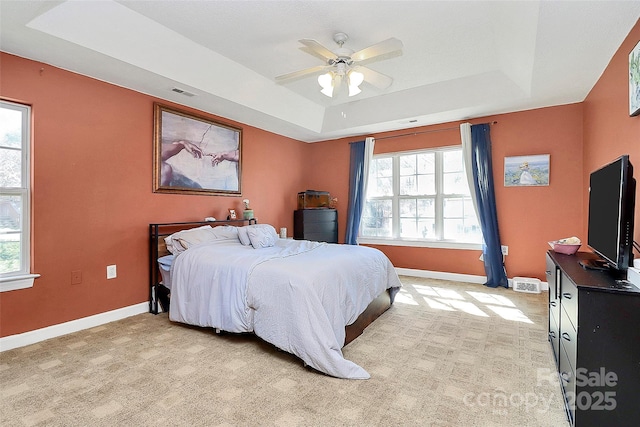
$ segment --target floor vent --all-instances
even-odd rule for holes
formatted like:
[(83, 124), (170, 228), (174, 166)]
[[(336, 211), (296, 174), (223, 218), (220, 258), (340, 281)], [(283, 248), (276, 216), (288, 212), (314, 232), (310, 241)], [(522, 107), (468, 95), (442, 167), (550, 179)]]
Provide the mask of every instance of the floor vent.
[(541, 293), (540, 286), (541, 282), (539, 279), (531, 278), (518, 277), (514, 277), (512, 281), (513, 290), (518, 292), (535, 293)]

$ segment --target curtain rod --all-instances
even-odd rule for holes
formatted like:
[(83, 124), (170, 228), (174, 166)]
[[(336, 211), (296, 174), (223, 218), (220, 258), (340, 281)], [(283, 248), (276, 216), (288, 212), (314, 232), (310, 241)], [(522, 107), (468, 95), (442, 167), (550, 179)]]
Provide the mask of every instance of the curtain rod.
[[(439, 129), (429, 130), (417, 132), (402, 134), (390, 136), (379, 138), (375, 138), (376, 141), (382, 140), (402, 137), (409, 136), (416, 136), (414, 135), (433, 133), (440, 132), (456, 130), (460, 130), (459, 126), (457, 127), (452, 127)], [(493, 125), (498, 123), (497, 121), (493, 121), (487, 124)]]

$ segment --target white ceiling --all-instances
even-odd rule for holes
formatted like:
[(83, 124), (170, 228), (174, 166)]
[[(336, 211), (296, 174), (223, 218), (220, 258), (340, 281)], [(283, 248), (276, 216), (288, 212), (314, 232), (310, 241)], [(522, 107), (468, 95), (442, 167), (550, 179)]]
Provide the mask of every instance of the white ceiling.
[[(225, 1), (0, 1), (0, 50), (46, 63), (306, 142), (365, 134), (583, 101), (640, 15), (640, 1)], [(345, 46), (356, 51), (394, 36), (404, 43), (403, 55), (367, 65), (372, 69), (395, 78), (390, 88), (381, 91), (364, 82), (361, 95), (325, 98), (313, 76), (285, 84), (276, 84), (273, 77), (322, 64), (321, 60), (301, 50), (300, 38), (314, 39), (332, 50), (337, 47), (331, 37), (340, 30), (350, 36)], [(191, 97), (172, 92), (174, 86), (196, 95)]]

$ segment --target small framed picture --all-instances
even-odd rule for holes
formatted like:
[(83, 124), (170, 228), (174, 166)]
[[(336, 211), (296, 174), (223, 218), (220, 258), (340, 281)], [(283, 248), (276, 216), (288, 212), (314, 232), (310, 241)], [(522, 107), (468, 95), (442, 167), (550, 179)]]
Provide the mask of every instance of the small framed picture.
[(229, 209), (229, 214), (228, 219), (237, 219), (237, 215), (235, 209)]
[(635, 116), (640, 115), (640, 40), (629, 54), (629, 96), (630, 116)]
[(505, 157), (504, 182), (505, 187), (538, 186), (549, 186), (550, 157), (549, 153), (544, 155), (533, 155), (509, 157)]

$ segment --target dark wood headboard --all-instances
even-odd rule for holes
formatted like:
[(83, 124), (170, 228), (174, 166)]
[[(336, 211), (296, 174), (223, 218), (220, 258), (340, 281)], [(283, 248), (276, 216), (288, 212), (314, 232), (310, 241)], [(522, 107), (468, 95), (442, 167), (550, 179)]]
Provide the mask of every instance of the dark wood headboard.
[(222, 220), (212, 221), (185, 222), (163, 223), (155, 223), (149, 224), (149, 235), (150, 239), (149, 252), (149, 271), (150, 277), (149, 300), (149, 311), (154, 314), (157, 314), (159, 310), (158, 303), (158, 294), (161, 277), (157, 260), (161, 257), (169, 254), (165, 241), (165, 237), (182, 230), (191, 229), (205, 225), (216, 226), (226, 225), (243, 226), (257, 223), (257, 219), (251, 219)]

